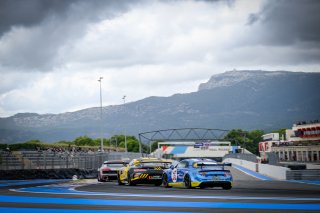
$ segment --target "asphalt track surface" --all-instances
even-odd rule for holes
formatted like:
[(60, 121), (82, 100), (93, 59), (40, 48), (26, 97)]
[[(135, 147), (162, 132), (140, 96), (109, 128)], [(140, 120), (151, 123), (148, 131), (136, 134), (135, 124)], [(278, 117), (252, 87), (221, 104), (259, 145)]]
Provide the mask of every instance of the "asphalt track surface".
[(223, 190), (219, 188), (194, 189), (157, 187), (152, 185), (122, 186), (117, 185), (117, 182), (111, 182), (99, 183), (95, 180), (81, 180), (77, 181), (67, 180), (42, 180), (16, 181), (0, 181), (0, 213), (8, 212), (13, 213), (23, 212), (42, 213), (60, 213), (64, 212), (79, 213), (87, 212), (91, 213), (129, 212), (133, 213), (140, 212), (146, 213), (151, 212), (242, 212), (320, 212), (320, 182), (306, 183), (283, 181), (277, 181), (259, 176), (259, 179), (246, 174), (241, 168), (230, 168), (234, 178), (234, 184), (232, 190)]

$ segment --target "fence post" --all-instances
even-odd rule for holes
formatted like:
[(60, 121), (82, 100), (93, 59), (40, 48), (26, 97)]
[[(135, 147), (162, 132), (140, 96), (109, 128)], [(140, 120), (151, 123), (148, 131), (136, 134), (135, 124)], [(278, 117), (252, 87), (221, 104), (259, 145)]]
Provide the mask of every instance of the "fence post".
[(8, 164), (8, 155), (6, 155), (6, 169), (7, 171), (9, 167)]
[(69, 168), (69, 164), (68, 166), (69, 162), (69, 154), (67, 152), (66, 163), (66, 168)]
[(46, 153), (45, 151), (43, 156), (44, 160), (44, 169), (46, 169)]
[(54, 163), (55, 151), (53, 156), (51, 156), (51, 169), (54, 169)]
[(21, 160), (22, 164), (22, 170), (26, 169), (25, 168), (25, 158), (22, 156)]

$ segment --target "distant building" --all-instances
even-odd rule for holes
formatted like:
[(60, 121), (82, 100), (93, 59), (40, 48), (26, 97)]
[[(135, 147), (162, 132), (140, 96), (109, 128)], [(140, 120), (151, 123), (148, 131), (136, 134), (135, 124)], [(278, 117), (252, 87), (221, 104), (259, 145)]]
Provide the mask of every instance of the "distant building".
[(161, 157), (177, 159), (194, 158), (210, 158), (215, 159), (219, 161), (227, 154), (240, 152), (242, 147), (238, 146), (232, 146), (230, 141), (197, 141), (199, 142), (191, 141), (178, 141), (176, 142), (170, 141), (166, 142), (158, 142), (158, 148), (152, 155), (156, 157)]
[(259, 150), (262, 162), (264, 161), (268, 161), (268, 153), (276, 153), (280, 161), (297, 162), (320, 162), (320, 122), (317, 120), (308, 123), (306, 122), (300, 122), (293, 125), (292, 129), (287, 129), (286, 132), (285, 139), (280, 139), (279, 134), (277, 133), (272, 133), (263, 135), (263, 141), (259, 143)]

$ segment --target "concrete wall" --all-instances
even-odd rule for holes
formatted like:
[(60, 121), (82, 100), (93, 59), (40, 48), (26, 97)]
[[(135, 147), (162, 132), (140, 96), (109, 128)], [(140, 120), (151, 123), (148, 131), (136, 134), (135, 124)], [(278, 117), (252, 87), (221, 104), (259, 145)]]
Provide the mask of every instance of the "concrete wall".
[(239, 159), (231, 158), (227, 158), (222, 162), (226, 162), (238, 165), (243, 167), (252, 171), (256, 171), (256, 163), (249, 161)]
[(266, 164), (258, 164), (258, 167), (259, 173), (276, 179), (282, 180), (286, 180), (286, 172), (290, 170), (290, 169), (285, 167), (277, 166)]
[(261, 164), (248, 161), (244, 160), (231, 158), (228, 158), (223, 161), (238, 165), (255, 172), (258, 172), (263, 175), (276, 179), (281, 180), (286, 180), (286, 171), (287, 171), (291, 170), (285, 167), (276, 166), (265, 164)]

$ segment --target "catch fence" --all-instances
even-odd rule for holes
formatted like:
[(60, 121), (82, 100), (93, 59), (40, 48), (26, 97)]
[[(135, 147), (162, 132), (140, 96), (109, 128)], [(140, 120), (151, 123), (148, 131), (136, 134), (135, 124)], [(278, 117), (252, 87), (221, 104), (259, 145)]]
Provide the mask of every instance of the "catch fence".
[(100, 167), (104, 161), (109, 160), (132, 159), (141, 157), (142, 153), (108, 152), (103, 153), (99, 152), (85, 152), (87, 153), (81, 152), (76, 153), (62, 152), (34, 151), (16, 151), (10, 152), (4, 151), (0, 151), (0, 170), (42, 169), (60, 169), (64, 168), (87, 169), (96, 169)]

